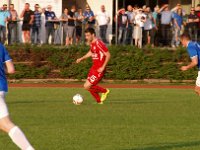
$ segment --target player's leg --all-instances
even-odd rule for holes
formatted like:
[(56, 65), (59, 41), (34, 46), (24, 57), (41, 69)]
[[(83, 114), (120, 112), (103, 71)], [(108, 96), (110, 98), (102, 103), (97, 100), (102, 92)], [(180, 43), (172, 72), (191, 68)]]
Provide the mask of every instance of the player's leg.
[(100, 103), (101, 102), (100, 97), (98, 93), (99, 92), (97, 92), (93, 89), (92, 88), (93, 85), (91, 84), (89, 80), (87, 80), (84, 85), (84, 88), (90, 92), (91, 94), (95, 99), (97, 103)]
[(198, 73), (198, 76), (196, 80), (196, 85), (195, 90), (196, 94), (200, 96), (200, 70)]
[(9, 117), (9, 115), (6, 104), (5, 103), (5, 94), (4, 92), (0, 92), (0, 129), (5, 132), (8, 133), (8, 134), (12, 140), (20, 149), (25, 150), (34, 150), (34, 149), (30, 144), (21, 130), (15, 125), (12, 122)]

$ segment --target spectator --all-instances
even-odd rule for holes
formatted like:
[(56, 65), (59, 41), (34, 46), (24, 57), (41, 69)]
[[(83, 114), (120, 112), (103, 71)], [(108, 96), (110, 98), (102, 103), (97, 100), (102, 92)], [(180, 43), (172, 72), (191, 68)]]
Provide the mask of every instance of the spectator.
[(74, 44), (73, 43), (73, 40), (75, 36), (75, 22), (76, 20), (75, 15), (76, 7), (74, 6), (73, 5), (70, 11), (69, 10), (68, 19), (68, 33), (67, 40), (68, 40), (70, 45)]
[(173, 31), (172, 46), (173, 48), (178, 47), (180, 44), (180, 35), (183, 22), (182, 13), (182, 9), (180, 8), (179, 7), (176, 14), (176, 11), (173, 15)]
[(198, 32), (197, 34), (198, 29), (197, 31), (199, 20), (198, 16), (195, 14), (195, 10), (194, 7), (192, 7), (190, 13), (189, 17), (188, 15), (187, 25), (188, 31), (190, 35), (192, 40), (195, 41), (197, 41), (197, 36)]
[(60, 18), (61, 21), (63, 21), (62, 25), (63, 23), (63, 28), (64, 36), (63, 36), (65, 40), (65, 44), (66, 46), (69, 45), (69, 41), (67, 37), (68, 37), (68, 14), (69, 10), (66, 8), (65, 8), (63, 13)]
[[(40, 38), (41, 26), (41, 15), (43, 13), (39, 10), (40, 8), (39, 4), (35, 4), (34, 17), (34, 21), (32, 27), (32, 32), (31, 39), (33, 44), (40, 44), (41, 42)], [(36, 37), (36, 42), (35, 40)]]
[(17, 43), (18, 39), (17, 35), (18, 35), (17, 29), (18, 23), (17, 24), (18, 14), (17, 12), (14, 8), (14, 4), (10, 4), (9, 8), (10, 16), (8, 20), (8, 44), (10, 45), (14, 43)]
[(127, 12), (126, 13), (128, 17), (128, 24), (126, 38), (126, 44), (131, 44), (132, 42), (132, 38), (134, 26), (135, 12), (133, 11), (133, 7), (130, 5), (128, 5), (127, 8)]
[(100, 29), (99, 32), (101, 40), (105, 43), (109, 43), (108, 42), (106, 38), (108, 25), (110, 21), (110, 18), (108, 13), (106, 12), (105, 7), (103, 4), (101, 7), (101, 11), (97, 12), (96, 17), (98, 22), (99, 28)]
[(150, 7), (146, 7), (144, 14), (146, 15), (146, 20), (144, 24), (144, 38), (145, 44), (151, 45), (149, 44), (153, 45), (153, 40), (151, 39), (153, 34), (153, 17)]
[(83, 15), (84, 15), (85, 21), (87, 22), (86, 27), (87, 28), (94, 28), (95, 26), (95, 17), (93, 12), (87, 4), (86, 6), (86, 10)]
[(46, 31), (46, 43), (49, 44), (49, 38), (51, 35), (51, 44), (55, 43), (54, 42), (55, 30), (54, 26), (55, 22), (53, 22), (53, 20), (57, 20), (57, 18), (54, 11), (52, 11), (52, 7), (53, 6), (49, 5), (48, 4), (47, 9), (46, 11), (44, 7), (43, 11), (45, 15), (45, 19), (46, 21), (45, 25)]
[(159, 24), (158, 19), (158, 14), (159, 6), (157, 6), (154, 8), (154, 12), (152, 14), (153, 19), (152, 26), (153, 27), (152, 30), (152, 34), (151, 39), (152, 47), (154, 47), (156, 42), (157, 41), (155, 41), (158, 29)]
[(29, 3), (25, 3), (25, 7), (20, 16), (20, 18), (23, 18), (22, 30), (23, 32), (24, 42), (26, 43), (30, 43), (30, 33), (31, 25), (33, 24), (34, 18), (34, 14), (32, 10), (30, 9), (30, 5)]
[(140, 7), (137, 11), (137, 13), (135, 17), (135, 25), (134, 32), (135, 46), (140, 47), (138, 48), (142, 48), (142, 36), (144, 27), (144, 23), (146, 20), (146, 15), (141, 11), (143, 11)]
[(123, 8), (119, 10), (118, 13), (118, 18), (119, 30), (118, 43), (121, 44), (125, 44), (126, 38), (126, 32), (128, 25), (128, 16), (125, 12), (125, 9)]
[(0, 41), (3, 45), (5, 43), (6, 39), (6, 23), (8, 19), (10, 16), (9, 10), (8, 12), (7, 10), (7, 6), (5, 3), (0, 11)]
[(169, 44), (171, 40), (169, 39), (171, 39), (170, 36), (171, 29), (172, 17), (172, 13), (169, 9), (169, 7), (167, 4), (162, 7), (161, 8), (159, 11), (160, 14), (161, 12), (161, 29), (162, 39), (162, 43), (164, 46), (169, 45), (171, 44)]
[[(82, 9), (80, 8), (79, 7), (78, 12), (75, 13), (76, 21), (76, 41), (77, 45), (81, 40), (83, 41), (83, 39), (81, 39), (82, 37), (82, 32), (85, 30), (82, 30), (83, 26), (83, 22), (84, 18)], [(84, 37), (84, 34), (83, 35)]]
[(198, 4), (196, 8), (196, 14), (199, 18), (198, 29), (198, 41), (200, 41), (200, 4)]

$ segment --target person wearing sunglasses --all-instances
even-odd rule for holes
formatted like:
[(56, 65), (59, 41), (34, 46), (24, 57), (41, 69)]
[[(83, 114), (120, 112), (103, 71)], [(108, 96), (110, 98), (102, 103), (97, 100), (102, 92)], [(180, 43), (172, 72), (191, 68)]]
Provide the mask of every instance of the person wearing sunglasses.
[(187, 20), (187, 25), (188, 31), (192, 40), (195, 41), (197, 41), (197, 30), (199, 19), (197, 15), (195, 13), (195, 9), (193, 6), (190, 11), (190, 13)]

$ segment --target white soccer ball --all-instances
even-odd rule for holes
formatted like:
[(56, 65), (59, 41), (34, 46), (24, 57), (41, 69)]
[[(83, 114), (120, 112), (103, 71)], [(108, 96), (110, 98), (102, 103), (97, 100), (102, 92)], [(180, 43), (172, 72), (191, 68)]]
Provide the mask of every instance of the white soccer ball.
[(83, 97), (79, 94), (77, 94), (73, 96), (73, 103), (76, 105), (80, 105), (83, 101)]

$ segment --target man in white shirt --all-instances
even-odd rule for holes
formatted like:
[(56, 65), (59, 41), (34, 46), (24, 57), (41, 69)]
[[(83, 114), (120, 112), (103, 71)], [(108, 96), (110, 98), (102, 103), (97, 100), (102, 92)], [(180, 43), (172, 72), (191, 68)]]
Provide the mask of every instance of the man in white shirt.
[(99, 31), (100, 37), (104, 43), (108, 43), (107, 39), (106, 41), (107, 28), (110, 21), (110, 18), (108, 13), (106, 12), (105, 7), (103, 4), (101, 7), (101, 11), (97, 12), (96, 17), (96, 18), (98, 22), (99, 27)]
[(144, 28), (144, 24), (146, 21), (146, 15), (143, 13), (141, 8), (136, 11), (138, 11), (135, 17), (135, 24), (136, 24), (134, 29), (134, 33), (135, 45), (136, 46), (140, 48), (142, 48), (142, 37)]

